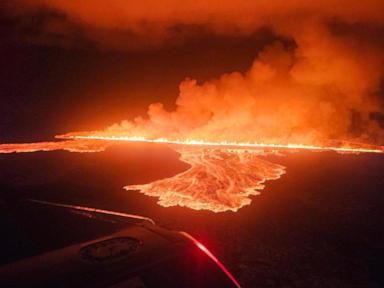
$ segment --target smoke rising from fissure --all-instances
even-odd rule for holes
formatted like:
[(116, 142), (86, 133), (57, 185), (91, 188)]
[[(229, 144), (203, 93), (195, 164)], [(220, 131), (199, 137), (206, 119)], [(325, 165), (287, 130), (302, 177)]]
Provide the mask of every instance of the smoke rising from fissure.
[[(51, 11), (51, 16), (40, 21), (36, 29), (41, 35), (60, 35), (62, 39), (73, 34), (76, 26), (83, 37), (91, 39), (105, 47), (128, 47), (135, 37), (148, 44), (165, 45), (177, 36), (173, 35), (185, 27), (198, 26), (217, 34), (247, 35), (263, 27), (268, 27), (278, 34), (292, 39), (296, 47), (277, 42), (267, 46), (259, 53), (247, 72), (232, 72), (200, 84), (194, 79), (187, 79), (181, 83), (175, 111), (166, 111), (161, 103), (154, 103), (149, 106), (147, 116), (123, 121), (110, 127), (107, 133), (172, 138), (241, 141), (314, 143), (329, 139), (353, 140), (381, 144), (384, 138), (378, 115), (383, 114), (383, 79), (384, 55), (382, 51), (384, 44), (380, 37), (384, 34), (384, 3), (378, 0), (358, 1), (334, 1), (330, 0), (313, 2), (299, 0), (291, 1), (197, 1), (187, 0), (145, 1), (131, 5), (124, 0), (100, 1), (23, 0), (17, 2), (5, 1), (5, 11), (12, 17), (19, 19), (24, 15), (35, 15), (44, 11)], [(195, 37), (181, 32), (183, 38)]]
[(234, 72), (222, 75), (218, 78), (198, 84), (196, 80), (187, 78), (180, 85), (180, 93), (175, 102), (176, 109), (168, 112), (161, 103), (154, 103), (149, 106), (146, 117), (138, 117), (132, 120), (125, 120), (97, 134), (106, 135), (143, 136), (147, 138), (194, 139), (203, 139), (209, 141), (225, 141), (277, 143), (302, 143), (307, 144), (322, 143), (330, 139), (347, 140), (380, 144), (383, 138), (383, 131), (378, 121), (371, 117), (373, 113), (381, 112), (381, 101), (377, 94), (380, 88), (382, 72), (381, 59), (365, 51), (366, 47), (359, 47), (351, 50), (347, 43), (334, 37), (329, 32), (316, 30), (317, 35), (322, 34), (321, 41), (307, 41), (314, 32), (306, 31), (309, 35), (296, 38), (297, 47), (287, 47), (282, 43), (278, 42), (266, 47), (256, 58), (246, 73)]
[[(383, 114), (383, 91), (384, 43), (380, 38), (384, 33), (383, 1), (321, 1), (316, 2), (300, 1), (198, 1), (184, 1), (176, 5), (175, 0), (159, 1), (145, 1), (140, 4), (132, 6), (123, 1), (80, 1), (25, 0), (15, 4), (8, 3), (9, 13), (17, 19), (21, 15), (47, 9), (61, 14), (60, 20), (50, 17), (37, 28), (44, 35), (49, 27), (49, 35), (58, 33), (64, 37), (73, 34), (73, 27), (77, 27), (83, 36), (96, 42), (100, 47), (126, 49), (133, 42), (160, 45), (167, 45), (181, 35), (185, 39), (196, 36), (181, 32), (184, 27), (198, 26), (216, 34), (241, 35), (245, 36), (266, 26), (276, 34), (291, 39), (295, 45), (287, 45), (276, 38), (276, 42), (266, 46), (258, 55), (245, 73), (231, 72), (200, 84), (196, 80), (187, 78), (180, 85), (180, 91), (175, 103), (176, 109), (167, 112), (162, 103), (154, 103), (149, 106), (147, 115), (122, 121), (99, 133), (110, 135), (143, 136), (148, 138), (201, 139), (212, 141), (253, 141), (269, 143), (321, 143), (330, 139), (336, 139), (383, 144), (384, 134), (379, 116)], [(141, 41), (132, 41), (135, 37)]]

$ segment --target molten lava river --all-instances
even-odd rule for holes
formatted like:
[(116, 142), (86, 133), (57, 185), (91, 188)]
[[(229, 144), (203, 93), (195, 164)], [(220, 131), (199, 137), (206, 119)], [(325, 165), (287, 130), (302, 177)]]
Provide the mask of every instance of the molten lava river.
[(255, 150), (251, 151), (241, 150), (232, 150), (220, 148), (209, 148), (185, 147), (181, 146), (175, 150), (180, 153), (180, 160), (192, 166), (186, 171), (169, 178), (160, 180), (147, 184), (126, 186), (125, 189), (130, 190), (139, 190), (146, 195), (159, 197), (159, 204), (166, 207), (178, 205), (187, 207), (198, 210), (203, 209), (211, 210), (217, 212), (230, 210), (235, 211), (241, 207), (251, 203), (250, 195), (257, 195), (259, 190), (264, 188), (263, 182), (266, 180), (277, 179), (284, 173), (284, 167), (259, 158), (259, 156), (264, 152)]
[[(125, 186), (125, 190), (138, 190), (146, 195), (160, 198), (158, 204), (165, 207), (180, 206), (198, 210), (203, 209), (216, 212), (235, 211), (242, 207), (251, 203), (250, 196), (259, 194), (264, 187), (264, 181), (280, 178), (285, 172), (285, 167), (266, 160), (264, 156), (271, 154), (281, 155), (296, 150), (291, 147), (282, 147), (278, 149), (269, 147), (243, 147), (244, 145), (232, 148), (216, 145), (197, 145), (168, 143), (172, 149), (176, 150), (180, 155), (180, 160), (189, 164), (190, 168), (183, 172), (168, 178), (155, 181), (150, 183)], [(109, 146), (113, 144), (113, 140), (77, 139), (58, 142), (49, 142), (18, 144), (0, 144), (0, 153), (17, 153), (42, 151), (65, 150), (71, 152), (102, 152)], [(315, 150), (335, 150), (339, 152), (349, 152), (361, 153), (365, 152), (378, 153), (383, 153), (382, 147), (372, 148), (336, 148), (328, 147), (323, 149), (301, 146), (300, 149)]]

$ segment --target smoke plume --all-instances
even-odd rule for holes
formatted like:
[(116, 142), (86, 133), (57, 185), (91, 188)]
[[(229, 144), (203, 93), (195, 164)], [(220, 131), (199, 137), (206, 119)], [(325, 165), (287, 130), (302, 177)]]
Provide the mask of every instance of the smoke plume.
[(382, 68), (377, 58), (360, 48), (351, 51), (344, 43), (330, 37), (326, 37), (315, 43), (298, 43), (298, 48), (286, 48), (280, 42), (267, 47), (257, 57), (249, 70), (244, 74), (235, 72), (223, 75), (219, 78), (199, 84), (193, 79), (187, 79), (180, 84), (180, 93), (176, 101), (176, 110), (167, 112), (161, 103), (155, 103), (149, 106), (147, 117), (139, 117), (131, 121), (124, 121), (109, 128), (107, 133), (130, 136), (142, 136), (150, 138), (166, 137), (176, 139), (203, 139), (211, 141), (244, 141), (310, 143), (327, 139), (356, 139), (374, 141), (381, 139), (383, 132), (375, 121), (370, 118), (371, 112), (380, 110), (380, 102), (375, 96), (380, 84)]
[(214, 141), (239, 141), (316, 143), (331, 139), (349, 140), (376, 143), (383, 143), (384, 133), (379, 121), (383, 112), (383, 67), (384, 3), (380, 1), (279, 1), (196, 1), (188, 0), (144, 1), (131, 5), (122, 0), (104, 1), (24, 0), (14, 4), (8, 4), (7, 8), (15, 18), (38, 11), (53, 11), (61, 17), (47, 17), (38, 28), (40, 34), (49, 35), (56, 33), (70, 37), (72, 29), (77, 29), (85, 37), (104, 47), (131, 47), (140, 43), (162, 45), (191, 36), (190, 31), (194, 27), (217, 34), (247, 35), (263, 27), (268, 27), (276, 34), (292, 39), (292, 46), (278, 41), (263, 48), (246, 73), (232, 72), (202, 83), (188, 78), (180, 84), (180, 92), (176, 100), (176, 109), (168, 112), (160, 102), (149, 105), (147, 116), (125, 121), (111, 126), (100, 134), (142, 136), (150, 138), (199, 139)]

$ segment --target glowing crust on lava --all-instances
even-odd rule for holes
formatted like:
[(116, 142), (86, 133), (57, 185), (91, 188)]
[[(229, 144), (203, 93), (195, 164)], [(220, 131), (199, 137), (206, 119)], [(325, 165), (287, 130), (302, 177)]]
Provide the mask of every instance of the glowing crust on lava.
[(188, 170), (169, 178), (159, 180), (146, 184), (125, 186), (126, 190), (138, 190), (146, 195), (159, 197), (158, 203), (164, 207), (181, 206), (199, 210), (203, 209), (217, 212), (230, 211), (236, 211), (240, 208), (251, 203), (250, 196), (259, 194), (264, 187), (263, 183), (267, 180), (279, 179), (285, 172), (285, 167), (260, 158), (268, 153), (274, 153), (303, 150), (318, 151), (335, 151), (339, 153), (383, 153), (383, 147), (363, 144), (355, 146), (350, 144), (335, 146), (318, 146), (298, 144), (273, 144), (251, 143), (219, 142), (212, 142), (193, 140), (170, 140), (165, 138), (155, 139), (148, 139), (140, 137), (87, 135), (66, 135), (57, 137), (71, 139), (59, 142), (48, 142), (17, 144), (0, 144), (0, 153), (15, 153), (62, 150), (73, 152), (102, 152), (115, 141), (142, 142), (171, 144), (172, 148), (180, 153), (180, 160), (191, 165)]
[(69, 141), (51, 142), (23, 143), (11, 144), (0, 144), (0, 153), (23, 153), (43, 151), (48, 151), (63, 150), (71, 152), (87, 152), (91, 153), (96, 152), (100, 152), (104, 151), (108, 144), (104, 142), (100, 141), (84, 140), (67, 140)]
[(245, 148), (260, 148), (282, 150), (288, 149), (299, 150), (322, 151), (333, 151), (343, 153), (384, 153), (384, 148), (381, 146), (361, 143), (355, 144), (347, 142), (341, 143), (341, 145), (336, 145), (332, 146), (328, 145), (312, 145), (297, 143), (278, 144), (274, 143), (263, 143), (241, 142), (235, 142), (225, 141), (217, 142), (200, 140), (190, 139), (183, 140), (162, 138), (150, 139), (139, 136), (134, 136), (130, 137), (126, 136), (104, 135), (80, 135), (69, 133), (70, 134), (55, 136), (60, 139), (72, 139), (91, 140), (114, 141), (139, 142), (183, 145), (194, 146), (226, 147)]
[(176, 206), (183, 206), (198, 210), (204, 209), (216, 212), (230, 211), (236, 211), (240, 208), (251, 203), (250, 195), (259, 195), (258, 191), (264, 188), (263, 182), (267, 180), (277, 179), (286, 172), (284, 167), (262, 159), (258, 156), (263, 153), (257, 150), (249, 151), (239, 151), (224, 149), (204, 149), (193, 147), (183, 147), (176, 150), (181, 154), (180, 160), (191, 165), (188, 170), (172, 177), (152, 182), (147, 184), (126, 186), (125, 189), (130, 190), (138, 190), (147, 195), (152, 196), (159, 197), (158, 204), (165, 207)]

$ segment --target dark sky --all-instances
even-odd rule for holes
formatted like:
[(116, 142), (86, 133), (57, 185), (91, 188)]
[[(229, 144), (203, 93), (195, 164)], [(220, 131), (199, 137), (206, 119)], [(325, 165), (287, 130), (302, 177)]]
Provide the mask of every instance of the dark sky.
[[(384, 20), (380, 12), (384, 5), (378, 0), (344, 2), (340, 1), (295, 1), (291, 4), (276, 0), (273, 5), (266, 2), (228, 1), (184, 1), (182, 6), (177, 0), (148, 1), (135, 5), (128, 5), (122, 0), (77, 2), (40, 0), (22, 0), (17, 2), (5, 1), (0, 5), (0, 143), (45, 140), (55, 135), (71, 131), (102, 129), (116, 122), (145, 114), (149, 103), (163, 102), (167, 110), (173, 110), (179, 91), (178, 85), (187, 77), (196, 78), (199, 84), (233, 71), (247, 72), (261, 51), (276, 41), (283, 43), (285, 53), (290, 55), (292, 63), (285, 63), (276, 51), (267, 51), (260, 61), (285, 74), (284, 82), (278, 77), (272, 80), (289, 92), (282, 97), (268, 87), (260, 88), (266, 93), (257, 97), (275, 98), (264, 116), (258, 105), (250, 112), (261, 117), (252, 118), (245, 124), (255, 126), (260, 132), (265, 117), (279, 105), (286, 102), (292, 95), (303, 98), (303, 103), (296, 103), (292, 108), (305, 107), (307, 114), (297, 116), (297, 121), (285, 119), (286, 115), (296, 115), (295, 112), (272, 116), (274, 124), (266, 129), (275, 130), (282, 123), (294, 123), (282, 128), (283, 134), (289, 135), (319, 133), (333, 137), (332, 131), (340, 131), (341, 138), (350, 133), (369, 141), (380, 142), (384, 137), (378, 123), (383, 121), (383, 77)], [(322, 106), (326, 107), (316, 117), (311, 116)], [(236, 114), (240, 108), (234, 106), (227, 108)], [(244, 79), (252, 86), (254, 80)], [(297, 123), (309, 122), (303, 127)], [(329, 122), (332, 127), (322, 127)], [(297, 89), (296, 83), (304, 86)], [(291, 82), (292, 74), (296, 80)]]
[(3, 15), (1, 19), (0, 42), (0, 97), (0, 132), (1, 142), (45, 140), (54, 135), (70, 131), (100, 129), (113, 123), (145, 113), (148, 105), (153, 102), (162, 101), (171, 109), (178, 94), (178, 84), (188, 76), (203, 81), (234, 70), (246, 71), (261, 48), (278, 38), (269, 29), (263, 28), (245, 37), (239, 37), (223, 35), (219, 36), (204, 32), (196, 35), (187, 41), (159, 47), (149, 47), (126, 49), (101, 49), (92, 45), (81, 47), (64, 47), (60, 45), (49, 45), (26, 40), (29, 31), (20, 28), (20, 19), (15, 20)]

